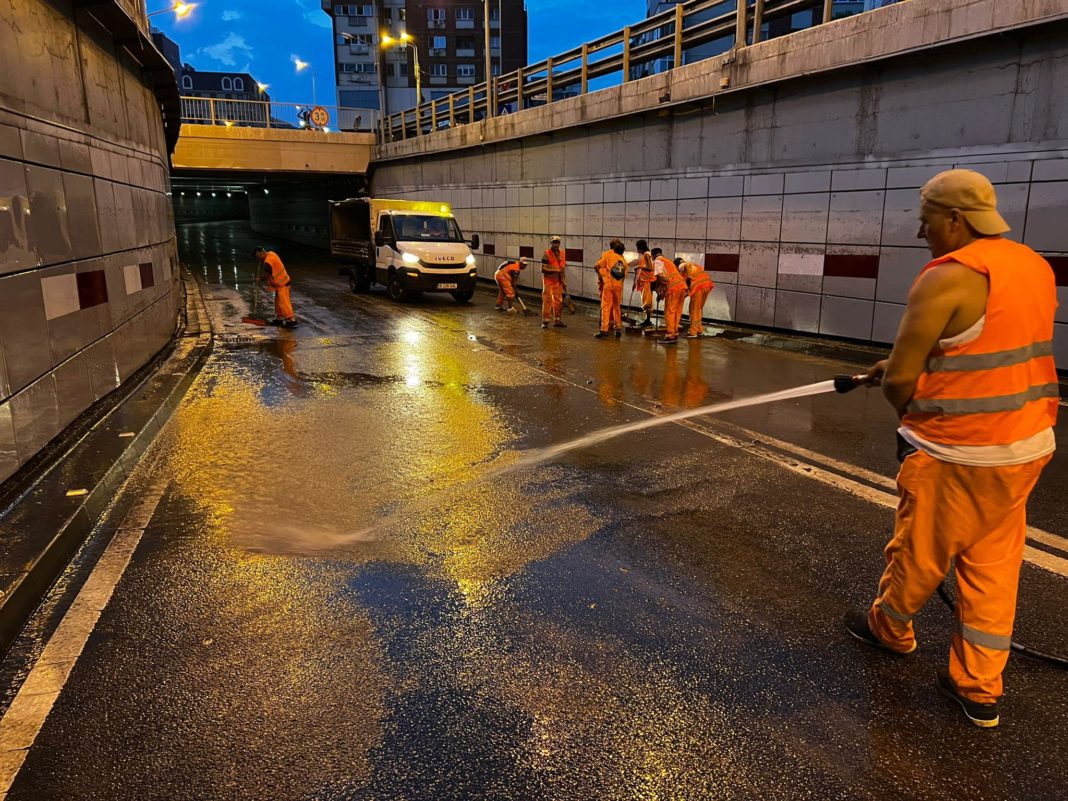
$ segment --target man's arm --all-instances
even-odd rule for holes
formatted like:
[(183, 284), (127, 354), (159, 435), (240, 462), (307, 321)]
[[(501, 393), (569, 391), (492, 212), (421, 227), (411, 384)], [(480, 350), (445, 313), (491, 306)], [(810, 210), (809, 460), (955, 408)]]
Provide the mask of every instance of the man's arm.
[(946, 331), (947, 327), (965, 298), (965, 280), (969, 272), (968, 267), (949, 262), (925, 273), (911, 290), (903, 319), (890, 358), (886, 363), (882, 383), (884, 394), (900, 417), (904, 416), (928, 357)]

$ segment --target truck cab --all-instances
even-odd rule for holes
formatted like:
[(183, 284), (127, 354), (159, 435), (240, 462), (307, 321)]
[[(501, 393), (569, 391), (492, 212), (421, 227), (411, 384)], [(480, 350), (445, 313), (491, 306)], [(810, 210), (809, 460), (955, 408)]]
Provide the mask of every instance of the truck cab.
[(473, 297), (477, 280), (476, 265), (472, 250), (480, 247), (478, 234), (466, 240), (448, 204), (422, 201), (418, 202), (360, 198), (331, 202), (331, 254), (346, 264), (340, 272), (347, 275), (353, 292), (366, 292), (376, 283), (383, 284), (392, 300), (401, 301), (414, 299), (424, 292), (449, 292), (459, 302), (467, 302)]

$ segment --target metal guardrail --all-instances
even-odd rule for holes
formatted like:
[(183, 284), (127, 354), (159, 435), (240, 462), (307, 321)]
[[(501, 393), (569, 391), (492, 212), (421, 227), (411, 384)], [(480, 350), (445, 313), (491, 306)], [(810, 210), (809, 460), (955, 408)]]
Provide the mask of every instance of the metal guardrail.
[[(437, 130), (468, 124), (493, 116), (547, 104), (587, 93), (591, 81), (619, 74), (623, 83), (666, 69), (657, 69), (657, 62), (670, 62), (666, 70), (684, 63), (688, 52), (702, 45), (733, 36), (733, 42), (747, 46), (761, 42), (763, 24), (807, 11), (818, 11), (816, 26), (832, 20), (834, 0), (690, 0), (652, 17), (558, 55), (444, 97), (383, 118), (379, 137), (386, 143), (429, 134)], [(694, 57), (688, 64), (703, 59)]]
[[(273, 101), (256, 101), (182, 96), (181, 101), (181, 119), (183, 123), (228, 126), (296, 130), (303, 129), (326, 133), (349, 132), (374, 132), (378, 126), (378, 113), (373, 110), (311, 104), (282, 103)], [(325, 124), (314, 113), (316, 109), (324, 109), (327, 115)]]

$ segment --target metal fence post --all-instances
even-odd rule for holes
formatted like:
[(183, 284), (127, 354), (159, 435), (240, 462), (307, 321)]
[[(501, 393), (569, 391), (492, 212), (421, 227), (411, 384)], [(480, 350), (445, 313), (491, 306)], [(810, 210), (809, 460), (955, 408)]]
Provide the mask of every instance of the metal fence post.
[(756, 44), (761, 41), (764, 7), (765, 0), (755, 0), (755, 4), (753, 20), (753, 26), (752, 43)]
[(823, 14), (823, 18), (822, 22), (825, 23), (831, 21), (833, 12), (833, 0), (824, 0)]
[(431, 133), (437, 130), (437, 105), (438, 101), (435, 100), (431, 100), (430, 105), (431, 127)]
[(581, 94), (586, 94), (588, 90), (588, 62), (589, 44), (583, 43), (581, 50)]
[(215, 102), (215, 98), (209, 98), (209, 111), (210, 115), (211, 125), (216, 125)]
[(623, 30), (622, 77), (622, 82), (625, 83), (630, 80), (630, 55), (631, 43), (630, 26), (626, 26)]
[(737, 0), (736, 21), (735, 48), (744, 48), (747, 44), (747, 22), (748, 0)]
[(676, 6), (674, 40), (674, 54), (673, 69), (682, 66), (683, 48), (684, 5), (680, 3)]
[(448, 97), (449, 119), (449, 125), (450, 129), (455, 127), (456, 123), (455, 116), (455, 93), (450, 93)]
[(553, 58), (549, 57), (546, 62), (547, 66), (546, 73), (546, 104), (549, 104), (553, 102)]
[(468, 94), (468, 123), (475, 123), (475, 87), (473, 85), (469, 87)]
[(517, 102), (516, 111), (522, 111), (524, 107), (524, 68), (518, 67), (516, 74)]

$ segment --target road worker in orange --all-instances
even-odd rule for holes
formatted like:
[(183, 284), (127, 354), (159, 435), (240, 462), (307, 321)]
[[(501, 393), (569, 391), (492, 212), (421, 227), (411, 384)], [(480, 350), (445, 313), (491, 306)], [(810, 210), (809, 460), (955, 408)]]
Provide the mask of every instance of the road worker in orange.
[(543, 317), (542, 328), (546, 329), (552, 324), (556, 327), (562, 328), (566, 326), (563, 321), (563, 297), (566, 290), (566, 257), (561, 248), (561, 237), (553, 236), (550, 241), (550, 246), (542, 258), (543, 292), (542, 313)]
[(702, 321), (704, 304), (714, 285), (711, 278), (701, 265), (676, 258), (675, 263), (688, 285), (687, 296), (690, 300), (689, 309), (690, 324), (687, 339), (693, 339), (700, 338), (703, 333)]
[(664, 309), (666, 334), (661, 344), (678, 344), (678, 330), (687, 293), (686, 281), (673, 261), (664, 256), (659, 248), (653, 250), (654, 260), (654, 270), (657, 276), (659, 293), (664, 299), (665, 311)]
[(499, 287), (499, 292), (495, 308), (499, 311), (507, 311), (507, 313), (516, 313), (513, 303), (516, 297), (516, 287), (520, 273), (526, 267), (526, 258), (516, 260), (506, 261), (499, 266), (495, 272), (495, 279)]
[(257, 284), (264, 282), (270, 291), (274, 292), (275, 319), (271, 321), (272, 325), (288, 328), (294, 328), (297, 324), (291, 301), (291, 279), (279, 256), (273, 251), (268, 251), (262, 247), (255, 247), (253, 254), (262, 267), (256, 278)]
[(1026, 501), (1053, 452), (1059, 390), (1052, 345), (1057, 294), (1052, 267), (1032, 249), (1002, 237), (1011, 230), (997, 210), (995, 189), (983, 175), (969, 170), (950, 170), (936, 176), (922, 189), (919, 238), (925, 239), (934, 258), (914, 282), (891, 357), (870, 369), (866, 382), (880, 385), (900, 418), (901, 465), (895, 535), (885, 550), (886, 566), (873, 607), (846, 615), (846, 627), (855, 638), (898, 654), (910, 654), (917, 646), (912, 620), (956, 562), (957, 605), (948, 672), (938, 672), (937, 687), (976, 726), (990, 728), (999, 725), (998, 701), (1003, 689), (1002, 676), (1009, 654), (1026, 532)]
[(654, 300), (653, 289), (656, 277), (654, 273), (653, 258), (646, 240), (639, 240), (636, 244), (639, 256), (638, 263), (636, 267), (632, 289), (640, 294), (642, 307), (646, 318), (639, 324), (642, 329), (653, 325), (651, 314), (654, 308)]
[(614, 329), (616, 338), (622, 337), (622, 309), (623, 289), (628, 266), (624, 256), (625, 250), (624, 242), (614, 238), (610, 243), (609, 250), (605, 251), (595, 266), (598, 277), (598, 285), (601, 301), (601, 316), (600, 329), (595, 338), (605, 338), (610, 336), (610, 331)]

